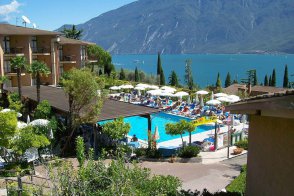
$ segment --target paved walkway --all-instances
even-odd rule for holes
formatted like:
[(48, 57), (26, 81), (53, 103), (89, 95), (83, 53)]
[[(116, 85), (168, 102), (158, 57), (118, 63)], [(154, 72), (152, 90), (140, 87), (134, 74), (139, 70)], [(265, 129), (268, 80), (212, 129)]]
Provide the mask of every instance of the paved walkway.
[(196, 189), (201, 191), (205, 188), (212, 192), (219, 191), (227, 186), (234, 178), (240, 174), (240, 169), (242, 165), (246, 164), (247, 160), (247, 154), (244, 154), (237, 157), (224, 161), (216, 163), (207, 164), (193, 163), (178, 163), (146, 162), (142, 163), (142, 167), (150, 168), (153, 174), (167, 175), (171, 175), (179, 177), (183, 181), (182, 189), (188, 189), (194, 190)]

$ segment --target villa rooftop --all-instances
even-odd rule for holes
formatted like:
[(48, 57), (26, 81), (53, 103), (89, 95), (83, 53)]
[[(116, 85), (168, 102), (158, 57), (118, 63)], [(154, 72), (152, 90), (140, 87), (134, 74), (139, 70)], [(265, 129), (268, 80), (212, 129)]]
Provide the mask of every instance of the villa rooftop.
[[(120, 117), (143, 116), (148, 115), (154, 113), (160, 112), (160, 110), (158, 109), (142, 106), (112, 100), (108, 99), (105, 99), (100, 115), (97, 117), (97, 121), (100, 121), (114, 119)], [(41, 92), (40, 96), (41, 100), (48, 100), (52, 107), (57, 110), (64, 113), (68, 113), (69, 109), (68, 98), (62, 88), (59, 88), (47, 86), (41, 86)], [(23, 86), (22, 89), (22, 96), (36, 102), (37, 98), (36, 93), (36, 86)], [(18, 87), (10, 87), (5, 89), (10, 92), (18, 92)]]
[(61, 33), (59, 32), (49, 31), (37, 29), (25, 27), (12, 25), (8, 24), (0, 24), (0, 35), (61, 35)]

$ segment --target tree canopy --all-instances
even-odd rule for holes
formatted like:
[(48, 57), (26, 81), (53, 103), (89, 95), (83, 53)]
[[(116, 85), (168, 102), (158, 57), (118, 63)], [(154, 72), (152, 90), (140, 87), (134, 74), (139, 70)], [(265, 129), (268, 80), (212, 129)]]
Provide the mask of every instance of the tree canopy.
[(115, 140), (120, 139), (121, 139), (126, 136), (129, 132), (131, 127), (129, 123), (125, 123), (122, 117), (118, 118), (113, 121), (108, 122), (105, 124), (103, 126), (102, 132), (110, 137)]
[(162, 66), (160, 53), (158, 53), (157, 68), (157, 75), (159, 78), (158, 77), (159, 81), (160, 86), (161, 85), (165, 85), (165, 77), (164, 72)]
[(192, 61), (191, 59), (187, 59), (185, 63), (186, 63), (185, 66), (185, 81), (187, 85), (190, 90), (193, 90), (194, 84), (192, 71), (191, 64), (192, 66)]
[(175, 71), (173, 70), (170, 75), (169, 78), (169, 85), (177, 87), (179, 86), (179, 83), (177, 75)]
[(82, 32), (84, 31), (80, 30), (77, 30), (75, 25), (72, 25), (72, 26), (71, 30), (70, 28), (68, 29), (64, 27), (64, 30), (61, 32), (64, 33), (65, 37), (72, 39), (76, 39), (79, 40), (82, 36)]
[(17, 116), (16, 112), (0, 112), (0, 136), (1, 134), (0, 141), (0, 146), (7, 148), (10, 148), (11, 141), (17, 131)]
[(289, 66), (285, 65), (284, 75), (283, 82), (283, 87), (285, 88), (289, 88), (289, 84), (288, 71), (288, 67)]
[(230, 73), (228, 71), (225, 82), (225, 86), (226, 88), (232, 84), (231, 77)]
[(216, 83), (216, 86), (219, 90), (222, 86), (220, 77), (220, 73), (218, 72)]
[(136, 66), (135, 71), (135, 82), (139, 82), (140, 80), (138, 69)]

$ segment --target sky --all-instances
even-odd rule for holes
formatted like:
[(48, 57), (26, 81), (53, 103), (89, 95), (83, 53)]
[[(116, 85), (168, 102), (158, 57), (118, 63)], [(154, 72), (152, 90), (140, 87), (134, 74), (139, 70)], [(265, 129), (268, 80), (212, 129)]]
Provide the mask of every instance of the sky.
[[(0, 0), (0, 21), (3, 22), (4, 21), (14, 25), (17, 23), (17, 25), (23, 25), (21, 17), (24, 15), (28, 17), (31, 21), (31, 22), (36, 24), (38, 29), (50, 30), (54, 30), (60, 27), (64, 24), (78, 24), (86, 22), (86, 21), (108, 11), (115, 9), (127, 4), (136, 1), (134, 0)], [(28, 27), (32, 27), (32, 24), (29, 24)]]

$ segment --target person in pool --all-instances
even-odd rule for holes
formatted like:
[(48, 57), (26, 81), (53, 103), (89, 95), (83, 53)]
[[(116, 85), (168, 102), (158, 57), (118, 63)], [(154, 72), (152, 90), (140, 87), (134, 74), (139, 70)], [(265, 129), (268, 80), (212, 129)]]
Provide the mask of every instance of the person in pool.
[(139, 141), (138, 140), (138, 139), (135, 134), (134, 134), (131, 140), (133, 142)]

